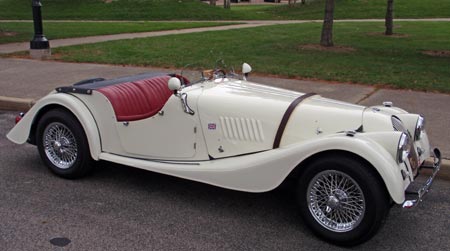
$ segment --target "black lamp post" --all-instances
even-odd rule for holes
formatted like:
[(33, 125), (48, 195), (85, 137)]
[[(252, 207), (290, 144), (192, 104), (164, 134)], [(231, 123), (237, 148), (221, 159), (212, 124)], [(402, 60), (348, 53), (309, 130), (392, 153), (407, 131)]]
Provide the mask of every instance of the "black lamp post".
[(30, 49), (39, 50), (45, 50), (50, 48), (49, 43), (49, 42), (43, 33), (42, 17), (41, 13), (41, 9), (42, 3), (41, 5), (40, 0), (32, 0), (32, 7), (34, 26), (34, 35), (33, 39), (30, 41)]

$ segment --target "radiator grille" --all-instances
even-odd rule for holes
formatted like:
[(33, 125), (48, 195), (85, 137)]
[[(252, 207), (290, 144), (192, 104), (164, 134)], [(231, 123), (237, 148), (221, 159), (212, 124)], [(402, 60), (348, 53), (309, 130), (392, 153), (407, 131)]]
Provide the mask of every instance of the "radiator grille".
[(407, 133), (407, 129), (404, 126), (401, 120), (398, 118), (394, 116), (392, 116), (391, 121), (392, 119), (392, 124), (395, 131), (398, 131)]

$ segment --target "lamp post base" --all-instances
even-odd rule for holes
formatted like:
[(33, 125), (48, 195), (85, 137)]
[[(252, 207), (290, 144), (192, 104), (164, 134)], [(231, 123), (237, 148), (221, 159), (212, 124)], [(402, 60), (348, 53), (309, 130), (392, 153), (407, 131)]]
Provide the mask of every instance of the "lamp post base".
[(50, 47), (49, 42), (43, 35), (38, 37), (36, 35), (33, 39), (33, 40), (30, 41), (30, 49), (49, 49)]
[(45, 49), (30, 49), (30, 54), (31, 58), (36, 59), (49, 59), (51, 56), (51, 49), (49, 48)]

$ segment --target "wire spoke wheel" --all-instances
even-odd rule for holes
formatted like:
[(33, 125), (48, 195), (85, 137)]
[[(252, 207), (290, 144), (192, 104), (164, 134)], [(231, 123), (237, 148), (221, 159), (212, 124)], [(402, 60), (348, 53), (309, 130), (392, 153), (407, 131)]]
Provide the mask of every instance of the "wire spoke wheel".
[(44, 164), (55, 174), (63, 178), (74, 179), (82, 177), (89, 173), (93, 166), (93, 160), (90, 155), (90, 150), (88, 141), (82, 125), (74, 115), (68, 111), (62, 108), (58, 108), (49, 111), (42, 115), (37, 125), (36, 132), (36, 142), (40, 156)]
[(67, 169), (71, 167), (75, 162), (77, 158), (78, 154), (77, 142), (75, 137), (72, 131), (67, 127), (63, 124), (59, 122), (51, 122), (45, 129), (43, 135), (43, 140), (44, 150), (47, 157), (52, 164), (59, 168), (63, 169)]
[(325, 228), (331, 231), (340, 233), (350, 231), (357, 227), (364, 217), (364, 213), (366, 208), (366, 204), (363, 192), (361, 188), (355, 180), (345, 173), (335, 170), (326, 170), (315, 175), (309, 184), (307, 190), (307, 198), (309, 210), (316, 221)]
[(371, 238), (380, 228), (389, 210), (389, 194), (382, 179), (371, 165), (359, 157), (345, 152), (331, 152), (323, 155), (312, 161), (305, 167), (298, 181), (297, 193), (299, 202), (299, 207), (302, 217), (311, 230), (320, 237), (334, 244), (346, 246), (353, 246), (364, 242)]

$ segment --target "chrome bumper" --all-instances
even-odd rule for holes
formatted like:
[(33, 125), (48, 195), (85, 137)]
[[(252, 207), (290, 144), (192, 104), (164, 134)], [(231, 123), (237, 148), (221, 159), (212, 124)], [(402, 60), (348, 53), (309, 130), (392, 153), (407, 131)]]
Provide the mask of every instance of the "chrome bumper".
[(433, 150), (434, 154), (434, 163), (431, 165), (423, 164), (420, 168), (432, 169), (432, 173), (431, 175), (427, 180), (417, 191), (413, 191), (413, 192), (407, 190), (406, 193), (409, 195), (413, 195), (413, 199), (405, 200), (405, 201), (402, 206), (404, 208), (408, 208), (406, 209), (412, 208), (418, 205), (422, 200), (424, 196), (428, 193), (431, 186), (436, 176), (440, 169), (441, 159), (441, 155), (440, 150), (436, 148)]

